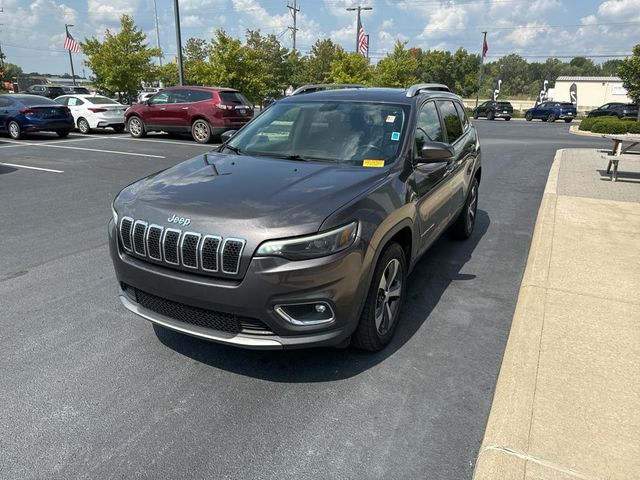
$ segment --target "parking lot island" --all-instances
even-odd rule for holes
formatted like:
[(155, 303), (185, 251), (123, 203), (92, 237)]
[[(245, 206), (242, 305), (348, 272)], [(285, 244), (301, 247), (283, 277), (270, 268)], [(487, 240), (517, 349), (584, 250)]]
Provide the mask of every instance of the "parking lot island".
[(635, 479), (640, 468), (640, 376), (640, 265), (637, 258), (640, 247), (640, 164), (629, 166), (616, 183), (610, 182), (600, 151), (588, 149), (558, 150), (540, 207), (523, 280), (484, 438), (475, 468), (474, 479)]

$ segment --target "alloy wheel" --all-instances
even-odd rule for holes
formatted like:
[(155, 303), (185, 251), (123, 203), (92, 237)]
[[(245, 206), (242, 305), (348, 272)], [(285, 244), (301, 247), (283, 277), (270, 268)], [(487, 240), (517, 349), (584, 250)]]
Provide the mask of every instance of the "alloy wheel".
[(200, 143), (204, 143), (208, 142), (210, 135), (209, 129), (205, 122), (201, 121), (196, 121), (193, 125), (193, 135), (196, 140)]
[(471, 188), (469, 200), (466, 214), (467, 224), (470, 230), (474, 224), (477, 211), (477, 199), (478, 201), (477, 192), (477, 184), (474, 182)]
[(377, 330), (380, 335), (386, 334), (391, 328), (398, 314), (402, 290), (402, 275), (399, 274), (402, 267), (399, 259), (393, 258), (386, 266), (381, 277), (376, 298), (375, 317), (375, 325)]
[(141, 134), (142, 130), (142, 125), (140, 121), (137, 117), (132, 117), (130, 121), (129, 122), (129, 129), (130, 133), (134, 136), (138, 136)]
[(20, 136), (20, 129), (19, 125), (15, 122), (10, 122), (9, 125), (9, 132), (10, 136), (14, 139), (18, 139)]

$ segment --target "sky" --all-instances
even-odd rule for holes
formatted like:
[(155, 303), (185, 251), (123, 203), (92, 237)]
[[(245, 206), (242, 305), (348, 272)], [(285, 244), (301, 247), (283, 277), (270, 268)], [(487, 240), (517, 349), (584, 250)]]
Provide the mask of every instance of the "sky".
[[(345, 8), (359, 5), (373, 7), (371, 11), (362, 11), (362, 23), (370, 38), (370, 55), (374, 63), (391, 50), (397, 40), (407, 42), (407, 46), (454, 51), (461, 47), (478, 54), (482, 45), (482, 31), (487, 31), (489, 62), (509, 53), (518, 53), (532, 61), (543, 61), (548, 57), (590, 56), (597, 62), (629, 54), (634, 44), (640, 43), (640, 0), (296, 0), (299, 8), (298, 19), (297, 47), (305, 55), (317, 39), (327, 37), (351, 51), (356, 49), (356, 13)], [(24, 71), (57, 74), (70, 73), (68, 54), (63, 48), (64, 23), (74, 24), (70, 31), (78, 41), (95, 36), (101, 39), (106, 28), (117, 31), (121, 14), (129, 14), (148, 36), (150, 46), (156, 46), (154, 0), (0, 0), (0, 44), (8, 62), (19, 64)], [(292, 46), (291, 31), (292, 19), (285, 0), (179, 0), (183, 44), (190, 37), (211, 38), (216, 29), (222, 28), (230, 35), (242, 38), (246, 29), (258, 29), (262, 32), (276, 35), (286, 48)], [(176, 46), (173, 0), (156, 0), (161, 48), (166, 58), (174, 58)], [(83, 64), (84, 56), (74, 53), (75, 74), (90, 73)]]

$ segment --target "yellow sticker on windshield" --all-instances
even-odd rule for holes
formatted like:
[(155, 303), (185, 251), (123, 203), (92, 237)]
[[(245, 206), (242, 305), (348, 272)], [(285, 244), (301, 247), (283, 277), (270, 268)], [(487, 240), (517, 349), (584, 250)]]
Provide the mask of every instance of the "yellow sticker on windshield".
[(382, 160), (366, 159), (364, 160), (363, 161), (363, 167), (384, 167), (386, 161)]

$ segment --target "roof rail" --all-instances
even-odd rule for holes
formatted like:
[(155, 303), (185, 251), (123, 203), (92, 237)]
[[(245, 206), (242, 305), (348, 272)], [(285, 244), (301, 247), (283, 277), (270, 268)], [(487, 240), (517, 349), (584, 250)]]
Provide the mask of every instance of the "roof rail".
[(322, 90), (335, 89), (358, 88), (368, 88), (364, 85), (360, 84), (307, 84), (309, 85), (304, 85), (298, 88), (292, 92), (291, 96), (307, 93), (311, 93)]
[(444, 84), (430, 83), (423, 83), (421, 84), (415, 84), (411, 86), (407, 89), (406, 97), (412, 97), (417, 95), (425, 91), (432, 91), (451, 92), (450, 88)]

